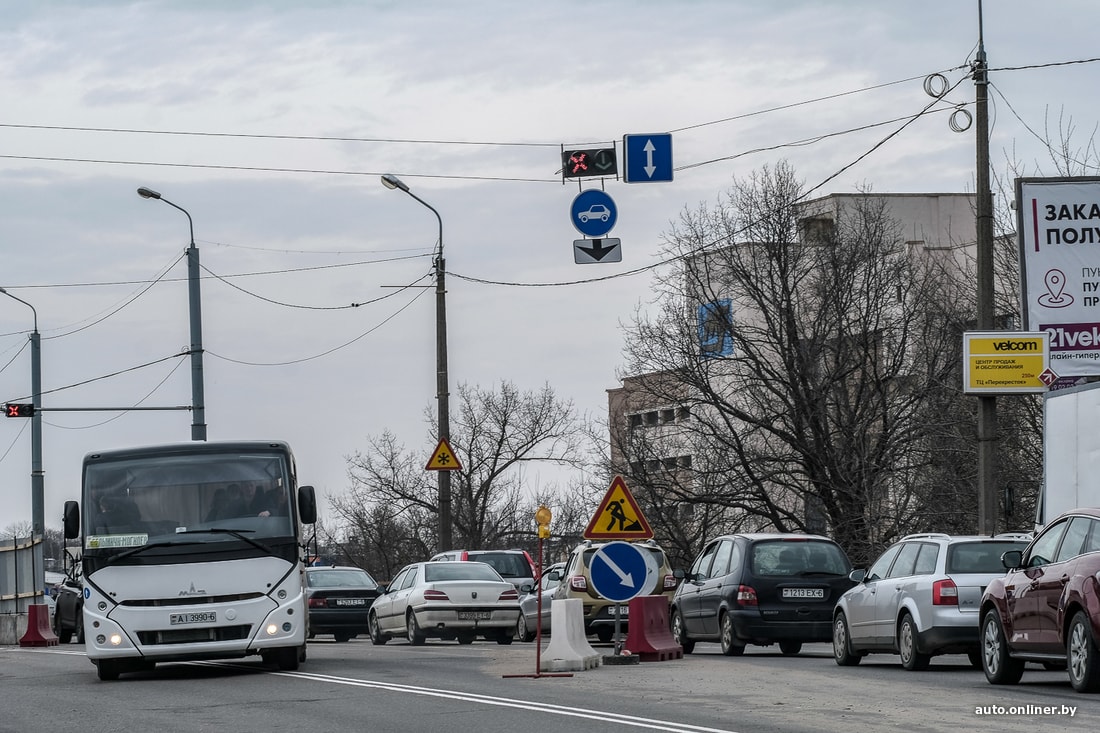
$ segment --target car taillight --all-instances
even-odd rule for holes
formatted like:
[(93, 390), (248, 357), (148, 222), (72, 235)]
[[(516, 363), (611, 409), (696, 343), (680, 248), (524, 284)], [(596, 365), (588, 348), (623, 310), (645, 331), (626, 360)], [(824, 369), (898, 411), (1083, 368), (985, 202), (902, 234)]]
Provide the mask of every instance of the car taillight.
[(327, 607), (327, 599), (323, 598), (310, 598), (307, 605), (311, 608), (322, 608)]
[(750, 586), (742, 585), (738, 586), (737, 599), (738, 603), (745, 606), (754, 606), (758, 605), (758, 601), (756, 591)]
[(664, 590), (671, 590), (676, 588), (678, 584), (677, 578), (673, 575), (669, 574), (664, 576), (664, 580), (663, 587)]
[(584, 576), (579, 575), (575, 576), (570, 576), (569, 585), (572, 590), (579, 591), (587, 591), (587, 582)]
[(937, 606), (944, 605), (958, 605), (958, 590), (956, 584), (950, 579), (943, 579), (934, 582), (932, 588), (932, 603)]
[(439, 590), (430, 589), (424, 591), (423, 596), (425, 601), (448, 601), (449, 599), (446, 593)]
[(513, 588), (514, 589), (507, 590), (501, 593), (498, 600), (501, 601), (518, 601), (519, 597), (517, 591)]

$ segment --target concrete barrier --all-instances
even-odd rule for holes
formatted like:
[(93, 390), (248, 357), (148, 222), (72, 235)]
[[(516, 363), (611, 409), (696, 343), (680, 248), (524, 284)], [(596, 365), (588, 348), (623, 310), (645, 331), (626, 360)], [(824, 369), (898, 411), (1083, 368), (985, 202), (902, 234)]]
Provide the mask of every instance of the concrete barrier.
[(27, 614), (23, 613), (9, 613), (7, 614), (0, 614), (0, 646), (16, 645), (21, 635), (25, 632), (27, 624)]
[(26, 633), (19, 639), (19, 646), (24, 647), (52, 646), (60, 643), (50, 626), (49, 607), (45, 604), (33, 604), (28, 607), (29, 612)]
[(642, 662), (671, 660), (683, 658), (683, 649), (675, 640), (670, 631), (667, 596), (662, 595), (635, 596), (629, 603), (629, 619), (628, 633), (625, 643), (625, 648), (639, 656)]
[(540, 672), (578, 671), (598, 667), (601, 662), (601, 656), (589, 643), (585, 634), (584, 625), (582, 600), (577, 598), (553, 600), (551, 611), (551, 640), (546, 650), (541, 653)]

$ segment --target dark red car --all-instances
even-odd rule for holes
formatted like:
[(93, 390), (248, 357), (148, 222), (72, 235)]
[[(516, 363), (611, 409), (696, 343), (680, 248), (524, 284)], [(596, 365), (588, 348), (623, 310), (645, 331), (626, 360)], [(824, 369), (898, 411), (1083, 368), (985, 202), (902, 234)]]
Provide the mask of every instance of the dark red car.
[(1100, 509), (1084, 508), (1067, 512), (1047, 525), (1024, 550), (1011, 550), (1002, 554), (1002, 562), (1009, 572), (988, 585), (981, 602), (981, 646), (983, 669), (991, 684), (1017, 684), (1021, 678), (1025, 662), (1039, 662), (1050, 668), (1067, 668), (1072, 686), (1079, 692), (1100, 692), (1100, 651), (1097, 646), (1100, 631)]

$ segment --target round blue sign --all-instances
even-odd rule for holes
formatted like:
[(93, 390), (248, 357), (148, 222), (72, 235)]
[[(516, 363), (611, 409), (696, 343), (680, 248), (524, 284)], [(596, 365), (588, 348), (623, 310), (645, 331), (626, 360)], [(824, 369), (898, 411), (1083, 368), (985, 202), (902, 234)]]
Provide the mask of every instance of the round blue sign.
[(614, 541), (600, 548), (594, 553), (590, 563), (590, 572), (593, 588), (601, 597), (613, 602), (623, 602), (646, 593), (654, 587), (659, 569), (651, 551), (641, 549), (627, 542)]
[(598, 238), (608, 233), (616, 223), (617, 209), (611, 197), (602, 190), (594, 189), (589, 189), (578, 194), (573, 201), (571, 208), (571, 218), (576, 230), (589, 237)]

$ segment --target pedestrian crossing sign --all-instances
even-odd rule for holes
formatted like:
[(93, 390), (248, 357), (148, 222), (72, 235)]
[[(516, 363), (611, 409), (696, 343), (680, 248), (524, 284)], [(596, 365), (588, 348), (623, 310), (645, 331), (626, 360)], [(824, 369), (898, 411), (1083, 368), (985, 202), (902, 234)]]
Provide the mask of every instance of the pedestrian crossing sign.
[(582, 536), (590, 540), (635, 540), (650, 539), (654, 536), (653, 531), (621, 476), (616, 476), (602, 500)]
[(440, 440), (436, 448), (433, 452), (424, 470), (462, 470), (462, 466), (446, 438)]

